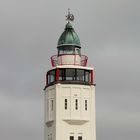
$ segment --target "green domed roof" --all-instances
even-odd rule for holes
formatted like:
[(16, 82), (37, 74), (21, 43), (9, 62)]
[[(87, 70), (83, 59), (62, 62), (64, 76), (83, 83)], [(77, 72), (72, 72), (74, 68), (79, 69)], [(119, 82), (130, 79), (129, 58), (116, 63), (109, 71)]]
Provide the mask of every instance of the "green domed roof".
[(70, 45), (81, 46), (80, 41), (78, 36), (74, 30), (70, 22), (69, 21), (66, 25), (65, 30), (60, 37), (58, 41), (58, 44), (56, 45), (60, 46), (65, 45)]

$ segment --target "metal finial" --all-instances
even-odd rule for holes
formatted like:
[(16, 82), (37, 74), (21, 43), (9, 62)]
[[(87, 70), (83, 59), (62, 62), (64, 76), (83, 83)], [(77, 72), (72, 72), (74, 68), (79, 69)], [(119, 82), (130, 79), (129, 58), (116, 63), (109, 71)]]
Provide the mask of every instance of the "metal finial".
[(69, 21), (74, 21), (74, 15), (70, 13), (70, 9), (68, 7), (68, 15), (66, 15), (66, 20)]

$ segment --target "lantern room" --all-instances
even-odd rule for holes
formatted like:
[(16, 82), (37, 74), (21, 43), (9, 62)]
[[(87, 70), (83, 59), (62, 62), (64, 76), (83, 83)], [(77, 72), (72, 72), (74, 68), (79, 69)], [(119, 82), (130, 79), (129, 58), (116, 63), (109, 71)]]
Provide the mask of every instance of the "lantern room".
[(51, 59), (52, 65), (53, 67), (59, 65), (73, 65), (86, 66), (88, 58), (87, 56), (81, 54), (81, 47), (80, 40), (78, 36), (74, 30), (74, 29), (71, 24), (72, 23), (68, 22), (65, 27), (65, 29), (63, 33), (61, 35), (58, 41), (57, 48), (58, 52), (57, 55), (52, 56)]
[(51, 58), (51, 62), (53, 69), (47, 72), (46, 77), (46, 87), (53, 85), (57, 83), (64, 84), (71, 84), (90, 85), (94, 85), (93, 80), (93, 68), (87, 67), (88, 56), (82, 54), (81, 51), (81, 45), (80, 40), (77, 34), (72, 26), (70, 21), (72, 21), (71, 19), (71, 15), (69, 12), (68, 17), (68, 21), (63, 32), (60, 36), (58, 40), (57, 47), (57, 54), (52, 56)]
[(44, 140), (96, 140), (95, 109), (95, 92), (94, 75), (94, 71), (93, 67), (87, 67), (87, 63), (88, 57), (84, 55), (82, 55), (81, 50), (81, 46), (79, 38), (71, 24), (75, 17), (68, 11), (67, 20), (68, 21), (63, 32), (60, 36), (58, 40), (57, 47), (57, 54), (51, 57), (51, 62), (53, 67), (47, 71), (46, 76), (46, 84), (44, 90), (45, 91), (44, 98), (44, 112), (45, 110), (44, 117)]

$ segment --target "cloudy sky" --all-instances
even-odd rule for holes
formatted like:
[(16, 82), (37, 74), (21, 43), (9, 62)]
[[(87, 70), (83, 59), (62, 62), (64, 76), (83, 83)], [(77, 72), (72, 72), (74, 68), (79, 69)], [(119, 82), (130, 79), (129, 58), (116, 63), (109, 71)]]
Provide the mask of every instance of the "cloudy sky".
[(67, 13), (67, 9), (70, 8), (75, 17), (73, 25), (80, 38), (82, 46), (82, 52), (89, 57), (89, 66), (94, 66), (95, 70), (96, 96), (97, 137), (97, 140), (140, 140), (140, 65), (140, 0), (80, 0), (20, 0), (0, 0), (0, 140), (43, 140), (43, 90), (45, 83), (45, 74), (48, 69), (51, 68), (50, 61), (50, 56), (56, 54), (56, 46), (58, 38), (63, 31), (66, 23), (65, 16)]

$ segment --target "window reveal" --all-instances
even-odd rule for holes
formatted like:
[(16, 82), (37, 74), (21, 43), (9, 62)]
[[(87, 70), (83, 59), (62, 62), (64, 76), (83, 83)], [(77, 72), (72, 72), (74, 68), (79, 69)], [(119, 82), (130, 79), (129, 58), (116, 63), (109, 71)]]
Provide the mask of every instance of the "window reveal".
[(82, 136), (78, 136), (78, 140), (82, 140)]
[(53, 100), (51, 100), (51, 109), (53, 112)]
[(70, 136), (70, 140), (74, 140), (74, 136)]
[(75, 99), (75, 109), (78, 110), (78, 99)]
[(85, 110), (87, 110), (87, 100), (85, 100)]
[(65, 99), (65, 110), (67, 110), (67, 99)]

